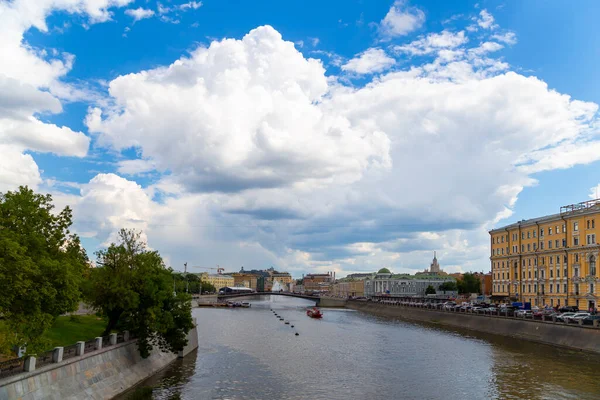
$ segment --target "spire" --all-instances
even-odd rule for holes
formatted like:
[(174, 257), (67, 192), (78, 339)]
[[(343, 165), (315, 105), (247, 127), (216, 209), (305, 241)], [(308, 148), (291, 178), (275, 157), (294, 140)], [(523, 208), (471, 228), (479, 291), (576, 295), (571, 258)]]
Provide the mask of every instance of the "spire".
[(436, 257), (436, 251), (434, 251), (434, 260), (438, 259)]

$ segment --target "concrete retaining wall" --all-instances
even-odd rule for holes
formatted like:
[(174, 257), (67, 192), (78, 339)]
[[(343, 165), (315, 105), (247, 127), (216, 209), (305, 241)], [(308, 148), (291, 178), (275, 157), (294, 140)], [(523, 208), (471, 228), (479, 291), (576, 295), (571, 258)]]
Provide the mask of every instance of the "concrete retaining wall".
[(325, 297), (321, 297), (318, 302), (319, 307), (345, 307), (346, 303), (346, 299), (333, 298)]
[[(175, 354), (162, 352), (155, 348), (148, 358), (142, 359), (139, 354), (135, 340), (99, 350), (55, 364), (50, 364), (32, 372), (4, 379), (0, 383), (0, 400), (18, 399), (27, 400), (41, 399), (64, 400), (110, 399), (123, 392), (167, 366), (179, 356)], [(197, 348), (198, 341), (196, 327), (188, 333), (188, 345), (180, 355), (182, 356)]]
[(438, 324), (444, 326), (469, 329), (475, 331), (513, 337), (563, 347), (600, 353), (600, 328), (585, 327), (548, 322), (499, 317), (495, 316), (472, 315), (464, 313), (447, 312), (432, 310), (407, 307), (386, 305), (363, 302), (350, 301), (346, 303), (347, 308), (363, 311), (377, 315), (393, 317), (410, 320)]

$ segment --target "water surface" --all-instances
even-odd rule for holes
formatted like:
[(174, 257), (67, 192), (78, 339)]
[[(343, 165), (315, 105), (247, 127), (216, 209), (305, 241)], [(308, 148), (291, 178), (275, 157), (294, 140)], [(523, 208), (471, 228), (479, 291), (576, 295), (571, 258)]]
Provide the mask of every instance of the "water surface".
[[(600, 356), (491, 335), (477, 334), (420, 325), (343, 309), (324, 309), (324, 318), (320, 320), (309, 319), (305, 314), (305, 307), (312, 304), (306, 300), (274, 296), (265, 296), (253, 300), (251, 309), (195, 309), (194, 314), (198, 321), (199, 349), (192, 356), (178, 361), (142, 384), (154, 387), (152, 397), (158, 399), (440, 399), (600, 399)], [(286, 325), (269, 310), (274, 310), (291, 324)]]

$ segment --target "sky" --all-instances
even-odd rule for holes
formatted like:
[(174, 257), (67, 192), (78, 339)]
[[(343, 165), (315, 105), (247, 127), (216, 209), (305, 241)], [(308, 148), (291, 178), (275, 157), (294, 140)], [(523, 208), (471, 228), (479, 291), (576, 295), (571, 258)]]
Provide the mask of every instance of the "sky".
[(561, 206), (596, 198), (600, 192), (599, 80), (600, 34), (595, 18), (600, 10), (598, 1), (418, 1), (342, 0), (322, 1), (160, 0), (0, 0), (0, 193), (25, 185), (52, 196), (58, 208), (69, 206), (74, 210), (74, 229), (93, 260), (94, 252), (115, 241), (120, 227), (140, 230), (149, 247), (160, 252), (168, 266), (181, 271), (186, 261), (192, 272), (210, 271), (218, 265), (228, 270), (275, 268), (299, 277), (305, 273), (335, 271), (338, 276), (386, 267), (397, 273), (413, 273), (429, 267), (434, 250), (444, 271), (490, 271), (488, 230), (519, 220), (558, 212)]

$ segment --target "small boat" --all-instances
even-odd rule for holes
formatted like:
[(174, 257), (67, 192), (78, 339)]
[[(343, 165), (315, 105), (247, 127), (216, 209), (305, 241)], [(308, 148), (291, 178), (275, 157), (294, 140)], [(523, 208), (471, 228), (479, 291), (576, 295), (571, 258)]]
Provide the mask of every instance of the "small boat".
[(241, 306), (245, 308), (250, 308), (251, 306), (252, 305), (248, 302), (243, 302), (242, 301)]
[(319, 319), (323, 317), (323, 315), (320, 311), (320, 310), (315, 307), (307, 310), (306, 313), (308, 317)]

